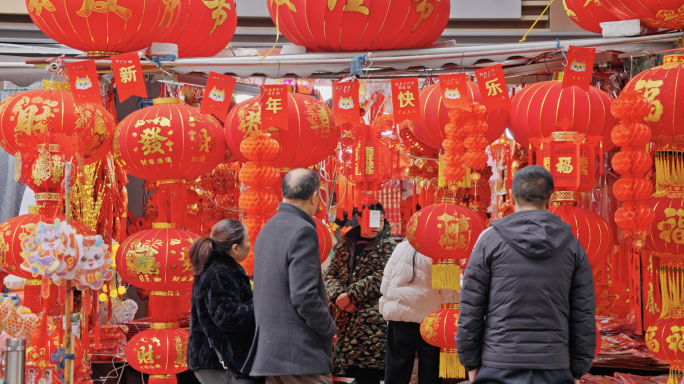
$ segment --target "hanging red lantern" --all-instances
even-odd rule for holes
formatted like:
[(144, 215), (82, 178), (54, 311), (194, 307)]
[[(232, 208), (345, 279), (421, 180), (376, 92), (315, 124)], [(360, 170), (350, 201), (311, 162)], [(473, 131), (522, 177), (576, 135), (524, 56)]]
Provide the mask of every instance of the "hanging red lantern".
[(391, 179), (393, 170), (392, 163), (393, 158), (392, 149), (393, 147), (388, 139), (383, 136), (384, 126), (379, 124), (373, 124), (372, 126), (364, 125), (360, 125), (353, 127), (348, 140), (343, 141), (343, 146), (347, 149), (344, 154), (345, 165), (347, 178), (361, 191), (375, 191), (381, 189), (383, 184)]
[(638, 19), (644, 24), (653, 28), (673, 29), (677, 30), (684, 26), (684, 7), (679, 0), (601, 0), (599, 4), (620, 20), (631, 20)]
[(335, 0), (318, 3), (308, 3), (304, 0), (269, 1), (269, 12), (272, 19), (286, 38), (294, 44), (307, 47), (308, 51), (321, 52), (325, 51), (332, 52), (365, 51), (424, 48), (431, 46), (441, 35), (448, 23), (450, 11), (450, 2), (433, 0), (383, 0), (379, 1), (357, 0), (346, 2)]
[[(420, 95), (420, 104), (422, 119), (420, 123), (411, 124), (412, 130), (418, 140), (435, 148), (442, 148), (442, 144), (447, 137), (445, 130), (450, 121), (450, 109), (444, 104), (442, 92), (439, 84), (434, 84), (421, 90)], [(500, 107), (488, 112), (486, 120), (488, 125), (488, 129), (485, 135), (488, 144), (492, 143), (503, 134), (508, 124), (508, 110)], [(477, 83), (467, 81), (468, 91), (468, 99), (470, 103), (482, 103), (483, 100)]]
[(237, 25), (237, 14), (234, 0), (213, 1), (191, 0), (183, 0), (180, 4), (180, 16), (176, 26), (168, 30), (162, 41), (177, 44), (179, 57), (212, 57), (219, 53), (229, 44), (235, 33)]
[(129, 342), (126, 349), (126, 360), (136, 371), (150, 374), (148, 384), (177, 384), (176, 374), (187, 371), (187, 349), (189, 333), (180, 329), (165, 329), (166, 324), (152, 323), (151, 329), (143, 331), (134, 336)]
[(89, 56), (100, 56), (137, 51), (149, 47), (154, 41), (162, 41), (162, 37), (171, 29), (175, 28), (182, 8), (179, 1), (163, 0), (72, 0), (59, 3), (53, 0), (26, 0), (29, 15), (38, 28), (49, 37), (60, 43), (77, 50), (87, 52)]
[(317, 218), (312, 217), (316, 224), (316, 230), (318, 237), (320, 260), (322, 265), (330, 256), (333, 247), (332, 242), (332, 237), (333, 235), (327, 225), (326, 225)]
[(588, 138), (581, 133), (560, 131), (552, 133), (551, 137), (539, 139), (533, 139), (535, 148), (538, 150), (537, 165), (545, 167), (553, 176), (555, 191), (563, 191), (588, 192), (593, 188), (595, 180), (595, 147), (600, 146), (597, 137)]
[(456, 346), (456, 342), (455, 338), (457, 330), (458, 317), (460, 312), (458, 304), (442, 304), (441, 308), (424, 318), (420, 326), (420, 332), (423, 339), (429, 344), (440, 348), (440, 378), (466, 378), (466, 374), (464, 366), (459, 362)]
[[(321, 102), (309, 96), (298, 94), (288, 93), (288, 123), (289, 129), (285, 131), (274, 128), (263, 127), (265, 133), (269, 133), (280, 145), (280, 149), (273, 161), (282, 172), (286, 172), (292, 169), (310, 166), (319, 162), (334, 153), (341, 133), (335, 125), (332, 111)], [(245, 163), (249, 160), (240, 150), (242, 141), (252, 135), (259, 133), (262, 129), (259, 96), (236, 105), (229, 113), (225, 124), (227, 146), (231, 153), (239, 161)]]
[(610, 137), (611, 131), (616, 124), (616, 120), (610, 112), (610, 106), (612, 99), (607, 93), (593, 87), (585, 91), (576, 86), (563, 88), (561, 81), (549, 81), (532, 84), (526, 87), (513, 97), (510, 113), (510, 122), (509, 127), (516, 141), (527, 149), (533, 138), (548, 138), (555, 132), (575, 132), (589, 137), (598, 137), (597, 145), (600, 141), (606, 151), (613, 147)]
[[(88, 103), (80, 106), (76, 106), (68, 83), (44, 81), (42, 90), (29, 90), (12, 95), (0, 103), (0, 146), (11, 155), (15, 155), (24, 144), (29, 142), (33, 143), (32, 139), (42, 142), (46, 132), (54, 139), (66, 136), (77, 137), (79, 144), (83, 146), (83, 156), (86, 164), (92, 164), (103, 158), (111, 150), (116, 124), (113, 118), (104, 107)], [(36, 151), (35, 147), (26, 150)]]
[(461, 264), (466, 263), (481, 232), (485, 230), (487, 225), (477, 214), (470, 209), (454, 205), (444, 204), (436, 204), (421, 209), (410, 220), (407, 227), (407, 239), (417, 251), (433, 259), (433, 278), (432, 285), (434, 289), (451, 289), (460, 290), (460, 282)]
[(600, 1), (572, 0), (563, 0), (565, 10), (569, 18), (576, 24), (583, 29), (595, 33), (602, 34), (602, 28), (599, 23), (617, 21), (621, 19), (615, 16), (604, 7), (602, 6)]

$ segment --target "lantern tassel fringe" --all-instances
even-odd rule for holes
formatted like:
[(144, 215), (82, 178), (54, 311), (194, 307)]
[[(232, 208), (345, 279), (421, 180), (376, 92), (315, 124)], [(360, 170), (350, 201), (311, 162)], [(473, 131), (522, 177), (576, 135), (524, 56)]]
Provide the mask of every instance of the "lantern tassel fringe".
[(670, 152), (674, 155), (667, 155), (664, 153), (657, 154), (655, 159), (656, 177), (656, 193), (664, 192), (667, 186), (684, 186), (684, 164), (682, 161), (682, 157), (683, 153), (677, 152)]
[(680, 384), (682, 379), (684, 379), (684, 371), (680, 370), (671, 370), (669, 374), (669, 378), (668, 379), (667, 384)]
[(661, 318), (668, 318), (672, 310), (684, 308), (684, 271), (680, 268), (672, 266), (660, 266), (660, 277), (662, 297), (662, 307)]
[(433, 264), (432, 269), (432, 285), (433, 289), (450, 289), (460, 291), (461, 287), (460, 281), (461, 270), (460, 266), (452, 264)]
[(176, 375), (150, 375), (149, 377), (148, 384), (177, 384), (177, 379)]
[(461, 364), (457, 354), (454, 350), (454, 352), (440, 352), (440, 377), (450, 379), (466, 379), (466, 372), (465, 367)]

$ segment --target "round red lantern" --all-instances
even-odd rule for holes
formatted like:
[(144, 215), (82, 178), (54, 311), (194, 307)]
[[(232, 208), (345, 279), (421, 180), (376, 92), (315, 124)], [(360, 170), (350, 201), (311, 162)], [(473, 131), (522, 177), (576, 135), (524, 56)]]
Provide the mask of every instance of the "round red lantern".
[(445, 378), (466, 378), (465, 368), (461, 365), (457, 354), (455, 336), (456, 336), (459, 311), (459, 304), (442, 304), (441, 308), (427, 316), (421, 323), (420, 328), (420, 332), (423, 339), (429, 344), (440, 348), (440, 377)]
[(316, 224), (316, 230), (318, 237), (320, 260), (321, 264), (325, 262), (329, 257), (333, 247), (332, 242), (332, 237), (333, 235), (327, 225), (326, 225), (318, 219), (316, 217), (312, 217)]
[(602, 34), (602, 28), (599, 24), (604, 22), (619, 21), (620, 19), (609, 12), (606, 8), (602, 6), (600, 1), (572, 0), (563, 0), (565, 10), (569, 18), (576, 24), (583, 29), (595, 33)]
[(143, 331), (134, 336), (129, 342), (126, 349), (126, 361), (136, 370), (150, 375), (148, 384), (177, 384), (176, 375), (187, 370), (187, 348), (189, 335), (186, 331), (174, 328), (166, 329), (166, 324), (152, 323), (151, 329)]
[(53, 0), (25, 0), (31, 18), (38, 28), (49, 37), (66, 46), (98, 56), (137, 51), (149, 47), (154, 41), (162, 41), (162, 36), (175, 27), (180, 13), (179, 1), (163, 0), (72, 0), (60, 2)]
[(431, 46), (441, 35), (448, 23), (450, 11), (450, 2), (434, 0), (353, 0), (347, 1), (329, 0), (325, 2), (308, 2), (304, 0), (269, 1), (269, 10), (271, 17), (285, 37), (297, 45), (304, 46), (310, 51), (320, 52), (324, 51), (333, 52), (364, 51), (423, 48)]
[(684, 378), (684, 347), (681, 342), (682, 338), (682, 334), (680, 329), (684, 329), (684, 309), (674, 309), (667, 315), (662, 317), (649, 325), (645, 333), (645, 342), (647, 347), (656, 357), (669, 363), (670, 365), (670, 381), (667, 382), (678, 383)]
[(461, 261), (466, 263), (481, 232), (485, 230), (487, 226), (478, 214), (467, 208), (448, 204), (436, 204), (424, 208), (417, 212), (410, 220), (407, 226), (407, 239), (417, 251), (433, 259), (433, 278), (432, 285), (434, 289), (453, 289), (460, 290), (460, 272)]
[(684, 5), (678, 0), (600, 0), (600, 5), (621, 20), (629, 20), (638, 19), (644, 24), (652, 28), (679, 29), (684, 25), (684, 20), (682, 16), (684, 13)]
[(611, 130), (618, 123), (610, 110), (612, 98), (605, 92), (593, 87), (585, 91), (576, 86), (563, 88), (561, 81), (548, 81), (533, 84), (526, 87), (513, 97), (509, 125), (514, 137), (523, 147), (527, 147), (533, 138), (543, 138), (550, 137), (553, 132), (566, 131), (576, 132), (588, 136), (600, 137), (604, 150), (612, 149)]
[[(444, 95), (443, 95), (439, 84), (435, 84), (421, 90), (420, 95), (420, 104), (422, 119), (421, 123), (412, 124), (413, 132), (418, 140), (435, 148), (443, 148), (443, 142), (448, 136), (444, 129), (450, 123), (449, 110), (443, 102)], [(497, 140), (504, 132), (508, 124), (508, 110), (500, 107), (488, 112), (486, 120), (488, 124), (488, 129), (485, 135), (488, 144)], [(482, 97), (477, 83), (468, 81), (468, 98), (470, 103), (482, 103)]]
[[(273, 161), (280, 170), (285, 172), (300, 167), (307, 167), (320, 162), (335, 151), (340, 136), (340, 132), (335, 125), (332, 111), (321, 102), (309, 96), (298, 94), (288, 93), (288, 122), (289, 130), (268, 129), (268, 133), (280, 144), (280, 149)], [(250, 136), (261, 132), (261, 115), (258, 96), (236, 105), (229, 113), (225, 124), (227, 146), (233, 156), (240, 162), (248, 162), (247, 157), (240, 152), (241, 141)]]
[(147, 180), (193, 180), (214, 169), (225, 157), (225, 142), (221, 125), (217, 119), (210, 115), (200, 113), (199, 109), (185, 105), (180, 105), (180, 100), (176, 98), (161, 98), (154, 100), (154, 106), (136, 111), (129, 115), (118, 125), (115, 136), (114, 151), (115, 158), (125, 171), (139, 178)]
[[(83, 155), (86, 164), (91, 164), (103, 158), (111, 150), (116, 123), (113, 118), (104, 107), (88, 103), (80, 106), (76, 106), (68, 83), (44, 81), (44, 89), (24, 91), (13, 95), (4, 100), (0, 105), (0, 146), (12, 155), (19, 151), (22, 144), (37, 141), (44, 142), (43, 136), (48, 133), (54, 138), (62, 136), (75, 136), (83, 146)], [(28, 148), (29, 151), (37, 148)]]
[(646, 234), (644, 249), (656, 256), (663, 258), (676, 258), (676, 256), (684, 254), (684, 192), (681, 187), (670, 186), (665, 191), (654, 194), (653, 196), (646, 200), (646, 206), (652, 208), (655, 214), (655, 218), (651, 225), (647, 235)]

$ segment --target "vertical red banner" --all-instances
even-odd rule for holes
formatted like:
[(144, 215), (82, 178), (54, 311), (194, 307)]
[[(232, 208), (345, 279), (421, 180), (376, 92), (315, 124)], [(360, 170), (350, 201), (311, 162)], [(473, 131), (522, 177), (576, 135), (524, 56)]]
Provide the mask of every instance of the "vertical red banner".
[(470, 110), (470, 105), (468, 95), (468, 88), (467, 84), (468, 78), (465, 73), (457, 73), (459, 74), (441, 75), (439, 77), (439, 82), (442, 95), (442, 102), (449, 108), (458, 108), (466, 110)]
[(574, 86), (578, 86), (587, 92), (591, 84), (591, 81), (595, 59), (595, 48), (587, 48), (572, 46), (570, 45), (566, 60), (567, 60), (563, 78), (563, 88)]
[(480, 89), (483, 101), (483, 105), (490, 111), (498, 107), (510, 108), (511, 102), (506, 83), (502, 67), (499, 63), (496, 65), (481, 69), (475, 71), (479, 89)]
[(201, 113), (206, 114), (212, 114), (222, 121), (224, 121), (229, 111), (233, 92), (236, 84), (236, 79), (229, 76), (219, 74), (211, 71), (206, 86), (200, 110)]
[(113, 73), (116, 79), (119, 102), (122, 102), (132, 96), (147, 97), (147, 93), (141, 65), (138, 53), (134, 52), (125, 54), (112, 56), (111, 58)]
[(391, 85), (393, 106), (395, 123), (399, 124), (406, 120), (417, 122), (421, 122), (421, 114), (419, 106), (419, 95), (418, 78), (409, 78), (407, 79), (395, 79), (391, 80)]
[(276, 127), (283, 130), (288, 130), (288, 85), (266, 85), (261, 87), (261, 98), (260, 102), (262, 130), (265, 130), (271, 127)]
[(359, 81), (351, 81), (347, 82), (337, 82), (332, 84), (333, 108), (335, 120), (335, 124), (339, 126), (347, 123), (357, 125), (360, 123), (359, 86)]
[(103, 102), (99, 86), (98, 76), (94, 60), (88, 60), (72, 63), (67, 63), (67, 69), (72, 93), (74, 97), (75, 104), (78, 106), (87, 103), (91, 103), (103, 106)]

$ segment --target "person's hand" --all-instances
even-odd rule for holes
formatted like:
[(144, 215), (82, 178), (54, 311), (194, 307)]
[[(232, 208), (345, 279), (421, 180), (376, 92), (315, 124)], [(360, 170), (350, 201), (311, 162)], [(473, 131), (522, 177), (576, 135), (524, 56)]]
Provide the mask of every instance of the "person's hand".
[(355, 305), (350, 303), (344, 310), (347, 312), (352, 313), (356, 312), (356, 308)]
[(347, 293), (344, 293), (339, 296), (338, 297), (336, 301), (336, 305), (340, 308), (346, 311), (346, 309), (351, 303), (351, 301)]
[(575, 379), (574, 380), (575, 384), (580, 384), (581, 380)]
[(475, 378), (479, 371), (479, 369), (474, 369), (476, 370), (469, 371), (468, 374), (468, 378), (471, 383), (474, 382)]

